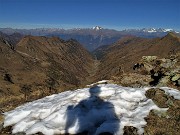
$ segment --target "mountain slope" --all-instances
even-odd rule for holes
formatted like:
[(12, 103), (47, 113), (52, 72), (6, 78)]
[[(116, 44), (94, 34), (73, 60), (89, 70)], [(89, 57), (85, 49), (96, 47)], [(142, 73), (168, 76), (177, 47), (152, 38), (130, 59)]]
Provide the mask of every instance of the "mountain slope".
[(108, 79), (111, 75), (115, 75), (118, 72), (132, 72), (134, 64), (136, 64), (140, 59), (141, 61), (142, 56), (158, 56), (162, 58), (167, 56), (171, 54), (174, 54), (180, 51), (180, 41), (178, 36), (172, 33), (168, 33), (165, 37), (162, 38), (148, 39), (133, 37), (127, 37), (120, 40), (111, 46), (107, 48), (105, 48), (104, 56), (101, 60), (101, 63), (99, 71), (100, 76), (98, 78), (104, 79)]
[(19, 33), (15, 33), (8, 35), (4, 33), (3, 34), (0, 30), (0, 37), (7, 41), (12, 47), (15, 47), (18, 42), (23, 38), (23, 35)]
[(56, 66), (51, 64), (55, 62), (56, 63), (65, 70), (67, 70), (75, 75), (77, 79), (79, 78), (84, 79), (83, 77), (88, 75), (88, 72), (87, 72), (90, 68), (91, 66), (92, 58), (90, 55), (77, 41), (73, 40), (64, 41), (60, 39), (55, 37), (49, 38), (43, 37), (39, 37), (27, 36), (17, 44), (17, 50), (18, 52), (23, 54), (23, 53), (34, 58), (38, 60), (43, 61), (50, 62), (48, 63), (52, 66)]
[[(11, 48), (8, 43), (5, 39), (1, 38), (0, 43), (0, 77), (0, 96), (1, 98), (0, 103), (0, 107), (4, 110), (13, 107), (26, 101), (30, 101), (47, 95), (59, 92), (64, 90), (73, 88), (83, 86), (87, 83), (86, 78), (89, 74), (90, 70), (92, 70), (93, 62), (94, 62), (92, 56), (83, 48), (81, 44), (74, 40), (65, 41), (55, 37), (50, 38), (44, 37), (26, 36), (16, 45), (15, 49)], [(8, 103), (10, 105), (6, 107)]]

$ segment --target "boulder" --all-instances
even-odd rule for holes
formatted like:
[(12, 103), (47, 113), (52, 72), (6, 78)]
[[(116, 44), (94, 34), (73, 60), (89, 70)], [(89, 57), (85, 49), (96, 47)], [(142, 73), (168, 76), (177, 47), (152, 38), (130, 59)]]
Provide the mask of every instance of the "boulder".
[(142, 56), (143, 61), (148, 62), (149, 62), (153, 61), (157, 59), (157, 56)]
[(170, 79), (173, 81), (178, 81), (180, 78), (180, 74), (176, 74)]

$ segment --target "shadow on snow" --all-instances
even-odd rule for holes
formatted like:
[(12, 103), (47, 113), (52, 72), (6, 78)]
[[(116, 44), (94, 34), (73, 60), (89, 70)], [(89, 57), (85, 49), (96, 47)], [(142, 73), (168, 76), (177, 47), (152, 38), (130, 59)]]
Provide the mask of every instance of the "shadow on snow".
[(105, 101), (99, 97), (100, 92), (101, 94), (101, 89), (99, 86), (95, 86), (89, 89), (90, 97), (86, 99), (79, 102), (80, 103), (75, 106), (71, 106), (73, 105), (68, 106), (66, 113), (66, 124), (65, 131), (67, 135), (70, 133), (74, 132), (78, 134), (79, 135), (111, 135), (116, 134), (116, 133), (119, 129), (119, 120), (115, 113), (114, 109), (114, 105), (112, 103)]

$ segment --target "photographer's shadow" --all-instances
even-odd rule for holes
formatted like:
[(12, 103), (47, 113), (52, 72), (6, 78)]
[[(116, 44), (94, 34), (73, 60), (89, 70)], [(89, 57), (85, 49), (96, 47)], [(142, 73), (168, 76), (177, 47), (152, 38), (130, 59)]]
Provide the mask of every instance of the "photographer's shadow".
[(79, 135), (112, 135), (117, 133), (119, 129), (119, 120), (115, 113), (114, 106), (112, 103), (105, 101), (99, 97), (99, 95), (101, 92), (101, 90), (99, 86), (95, 86), (89, 89), (90, 97), (87, 99), (81, 101), (75, 106), (68, 106), (66, 114), (66, 125), (65, 130), (66, 134), (74, 134), (74, 132), (78, 134)]

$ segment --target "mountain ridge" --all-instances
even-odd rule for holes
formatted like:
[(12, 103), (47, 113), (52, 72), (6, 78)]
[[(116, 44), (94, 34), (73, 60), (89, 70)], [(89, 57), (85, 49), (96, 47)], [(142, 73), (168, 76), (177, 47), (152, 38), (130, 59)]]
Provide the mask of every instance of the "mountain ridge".
[(165, 58), (166, 57), (177, 53), (180, 52), (180, 42), (179, 37), (171, 33), (170, 33), (165, 36), (166, 37), (150, 39), (135, 37), (131, 37), (122, 39), (118, 41), (111, 46), (108, 46), (101, 50), (100, 53), (103, 52), (102, 56), (101, 57), (101, 62), (100, 67), (98, 73), (100, 74), (99, 79), (110, 79), (109, 77), (117, 74), (117, 72), (133, 72), (133, 68), (134, 64), (135, 64), (142, 59), (142, 56), (156, 56), (161, 58)]
[[(158, 29), (152, 28), (134, 29), (116, 30), (103, 28), (99, 26), (95, 26), (93, 30), (93, 28), (79, 28), (69, 29), (49, 28), (26, 29), (18, 29), (4, 28), (0, 28), (0, 32), (1, 31), (7, 34), (13, 34), (14, 32), (19, 33), (25, 35), (44, 36), (50, 36), (48, 37), (57, 36), (65, 40), (68, 40), (72, 38), (77, 40), (79, 42), (87, 49), (90, 51), (92, 51), (103, 45), (108, 45), (112, 44), (122, 38), (128, 35), (140, 37), (149, 38), (161, 37), (165, 36), (168, 32), (177, 32), (177, 34), (180, 34), (176, 31), (171, 29), (167, 29), (157, 28)], [(152, 31), (154, 32), (149, 32)]]

